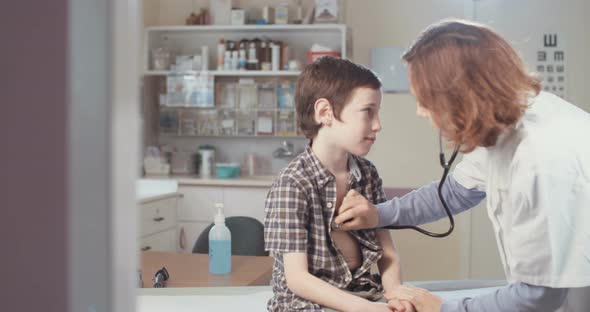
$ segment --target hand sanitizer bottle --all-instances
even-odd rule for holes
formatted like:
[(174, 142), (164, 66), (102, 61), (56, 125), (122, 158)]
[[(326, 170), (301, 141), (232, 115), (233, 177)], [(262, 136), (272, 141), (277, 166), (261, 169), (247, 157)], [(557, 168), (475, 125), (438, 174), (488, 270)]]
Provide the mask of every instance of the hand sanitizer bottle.
[(223, 204), (217, 203), (215, 206), (217, 210), (217, 214), (214, 219), (214, 225), (209, 232), (209, 271), (213, 274), (226, 274), (231, 272), (231, 235), (230, 231), (225, 224), (225, 218), (223, 214)]

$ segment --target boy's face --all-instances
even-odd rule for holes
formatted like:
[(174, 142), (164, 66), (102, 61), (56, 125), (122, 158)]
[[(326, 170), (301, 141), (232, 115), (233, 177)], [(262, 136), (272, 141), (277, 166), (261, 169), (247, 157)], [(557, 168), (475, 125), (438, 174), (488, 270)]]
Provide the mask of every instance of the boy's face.
[(340, 116), (340, 120), (334, 120), (331, 128), (333, 133), (332, 137), (334, 141), (348, 152), (358, 156), (365, 156), (370, 150), (376, 139), (376, 135), (381, 129), (381, 123), (379, 117), (379, 113), (382, 97), (381, 90), (363, 87), (354, 90), (349, 101), (342, 110)]

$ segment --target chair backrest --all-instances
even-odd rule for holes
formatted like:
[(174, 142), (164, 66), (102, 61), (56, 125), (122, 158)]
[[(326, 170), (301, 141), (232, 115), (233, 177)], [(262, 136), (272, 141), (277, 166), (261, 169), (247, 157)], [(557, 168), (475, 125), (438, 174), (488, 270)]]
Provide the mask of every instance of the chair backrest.
[[(227, 217), (225, 222), (231, 233), (231, 247), (232, 255), (268, 256), (268, 252), (264, 251), (264, 228), (263, 224), (254, 218), (242, 216), (235, 216), (233, 217)], [(212, 223), (205, 229), (200, 234), (195, 244), (192, 253), (209, 253), (209, 248), (208, 233), (214, 224)]]

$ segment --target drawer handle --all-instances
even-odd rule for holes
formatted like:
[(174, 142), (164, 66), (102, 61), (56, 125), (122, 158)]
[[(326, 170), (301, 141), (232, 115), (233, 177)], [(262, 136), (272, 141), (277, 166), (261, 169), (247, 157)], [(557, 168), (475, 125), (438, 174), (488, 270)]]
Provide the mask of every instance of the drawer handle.
[(151, 246), (144, 246), (146, 247), (142, 247), (141, 250), (142, 251), (146, 251), (151, 250)]
[(152, 219), (154, 220), (152, 221), (159, 222), (160, 222), (164, 220), (166, 218), (162, 217), (156, 217)]

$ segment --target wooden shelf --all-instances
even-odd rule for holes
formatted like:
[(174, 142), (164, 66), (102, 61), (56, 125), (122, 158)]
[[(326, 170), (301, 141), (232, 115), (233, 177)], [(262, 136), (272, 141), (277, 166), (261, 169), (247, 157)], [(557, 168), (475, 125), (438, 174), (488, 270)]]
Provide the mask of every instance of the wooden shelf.
[[(298, 71), (263, 71), (255, 70), (231, 71), (220, 71), (214, 70), (212, 71), (207, 71), (208, 75), (223, 77), (296, 77), (302, 72)], [(148, 70), (144, 72), (144, 75), (149, 76), (165, 76), (171, 73), (171, 71)], [(203, 72), (195, 71), (195, 73), (205, 73)], [(190, 71), (186, 73), (191, 73)]]
[(345, 30), (346, 25), (342, 24), (291, 24), (279, 25), (274, 24), (270, 25), (206, 25), (186, 26), (182, 25), (176, 26), (154, 26), (145, 28), (146, 32), (188, 31), (186, 32), (195, 31), (203, 32), (207, 31), (211, 32), (220, 31), (249, 31), (253, 32), (272, 31), (280, 30), (281, 31), (324, 30), (330, 30), (341, 31)]

